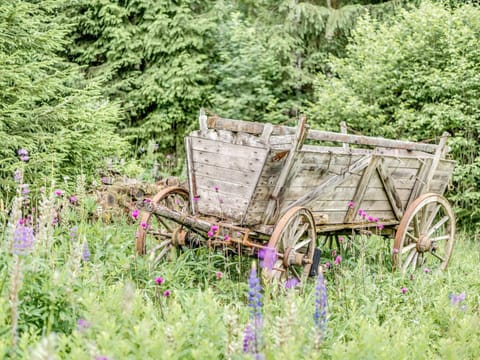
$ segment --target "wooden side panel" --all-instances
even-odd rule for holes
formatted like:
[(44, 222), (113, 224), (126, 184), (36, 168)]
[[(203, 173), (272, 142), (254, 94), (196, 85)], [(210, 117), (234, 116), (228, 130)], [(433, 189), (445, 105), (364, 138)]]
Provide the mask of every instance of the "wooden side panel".
[(190, 137), (192, 166), (190, 166), (196, 179), (194, 193), (199, 197), (196, 203), (196, 208), (199, 214), (216, 216), (238, 222), (242, 222), (256, 186), (265, 161), (268, 150), (264, 148), (242, 145), (196, 137)]

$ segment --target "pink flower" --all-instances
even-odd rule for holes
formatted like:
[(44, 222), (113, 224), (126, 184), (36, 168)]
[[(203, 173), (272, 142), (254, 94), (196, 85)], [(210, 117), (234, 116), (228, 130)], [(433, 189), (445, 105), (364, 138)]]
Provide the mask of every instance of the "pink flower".
[(359, 209), (358, 211), (358, 215), (362, 216), (364, 212), (362, 209)]
[(336, 250), (332, 250), (332, 254), (331, 252), (333, 258), (334, 257), (338, 254), (337, 253)]
[(342, 257), (339, 255), (338, 255), (335, 260), (335, 262), (334, 260), (335, 265), (339, 265), (342, 260)]
[(56, 189), (54, 192), (56, 196), (61, 196), (63, 195), (63, 191), (59, 189)]
[(141, 222), (141, 226), (143, 229), (147, 229), (148, 225), (146, 222)]
[(325, 268), (329, 269), (331, 265), (330, 262), (327, 262), (324, 264)]
[(373, 220), (373, 222), (378, 223), (379, 219), (376, 217), (374, 217)]
[(210, 230), (209, 232), (208, 230), (207, 236), (209, 237), (213, 237), (214, 235), (214, 233)]
[(225, 235), (224, 237), (224, 241), (229, 241), (230, 239), (229, 235)]
[(199, 202), (197, 201), (201, 198), (200, 197), (199, 195), (195, 195), (193, 198), (194, 202)]
[(424, 271), (424, 272), (428, 274), (429, 272), (430, 274), (430, 269), (429, 268), (425, 268)]
[(408, 291), (409, 290), (405, 287), (402, 287), (401, 292), (404, 294), (406, 294)]
[(398, 254), (399, 252), (400, 251), (396, 248), (393, 248), (393, 254)]
[(353, 208), (355, 205), (356, 204), (352, 201), (349, 201), (348, 206), (349, 208)]
[(216, 273), (216, 277), (218, 280), (222, 278), (223, 274), (222, 272), (218, 271)]
[(159, 277), (155, 278), (155, 283), (158, 285), (160, 285), (164, 283), (164, 279), (162, 277)]
[(384, 230), (384, 225), (383, 224), (379, 224), (377, 225), (378, 229), (382, 230), (383, 228)]
[(368, 220), (369, 222), (373, 222), (373, 218), (374, 219), (372, 216), (368, 216)]
[(219, 190), (219, 188), (216, 184), (214, 187), (215, 192), (218, 192)]
[(73, 195), (69, 197), (69, 200), (71, 204), (75, 204), (79, 201), (78, 200), (77, 196)]
[(339, 237), (339, 239), (338, 239), (340, 244), (343, 244), (344, 242), (344, 237)]
[(134, 209), (131, 214), (132, 218), (136, 220), (137, 219), (139, 215), (139, 211), (138, 209)]
[(166, 290), (163, 292), (163, 296), (165, 297), (169, 297), (171, 295), (171, 291), (170, 290)]
[(211, 226), (211, 231), (216, 232), (218, 230), (218, 226), (214, 225)]
[(152, 200), (148, 198), (146, 198), (142, 201), (144, 201), (144, 203), (148, 204), (152, 202)]

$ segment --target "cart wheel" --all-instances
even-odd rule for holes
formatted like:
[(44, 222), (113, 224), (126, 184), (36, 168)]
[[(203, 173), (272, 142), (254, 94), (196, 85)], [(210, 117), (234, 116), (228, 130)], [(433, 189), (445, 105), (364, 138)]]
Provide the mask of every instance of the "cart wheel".
[[(141, 220), (138, 229), (136, 237), (136, 252), (143, 255), (148, 253), (156, 263), (169, 253), (172, 248), (172, 235), (177, 233), (182, 226), (173, 221), (154, 214), (150, 212), (142, 212)], [(168, 187), (159, 192), (151, 201), (155, 205), (162, 205), (170, 209), (186, 215), (190, 213), (189, 195), (188, 191), (180, 187)]]
[(432, 270), (436, 268), (442, 270), (446, 269), (453, 250), (455, 230), (455, 218), (451, 207), (448, 201), (442, 196), (432, 193), (427, 193), (416, 199), (407, 209), (398, 227), (394, 242), (393, 261), (394, 268), (404, 272), (402, 273), (412, 272), (419, 267), (427, 267)]
[(266, 283), (280, 284), (286, 287), (296, 286), (298, 284), (304, 284), (309, 275), (312, 264), (313, 257), (316, 240), (316, 232), (314, 220), (311, 213), (308, 209), (301, 207), (294, 207), (284, 214), (277, 223), (269, 241), (268, 247), (274, 249), (278, 256), (274, 260), (272, 266), (264, 266), (262, 270), (262, 277)]

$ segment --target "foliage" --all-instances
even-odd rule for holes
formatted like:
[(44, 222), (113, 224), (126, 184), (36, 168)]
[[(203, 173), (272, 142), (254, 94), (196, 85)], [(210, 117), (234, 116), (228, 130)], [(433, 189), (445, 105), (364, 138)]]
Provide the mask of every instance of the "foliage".
[(50, 1), (34, 2), (16, 0), (0, 2), (0, 67), (2, 74), (0, 81), (0, 141), (3, 145), (0, 149), (0, 174), (2, 190), (6, 190), (13, 184), (8, 179), (12, 177), (13, 171), (18, 165), (17, 151), (21, 148), (28, 150), (30, 159), (27, 174), (30, 183), (44, 185), (45, 177), (50, 174), (59, 179), (65, 176), (73, 176), (81, 173), (92, 174), (102, 159), (120, 152), (126, 145), (115, 133), (115, 123), (119, 117), (118, 107), (101, 96), (101, 84), (97, 81), (89, 81), (85, 80), (78, 66), (67, 62), (62, 57), (66, 44), (66, 27), (54, 22), (55, 16), (53, 12), (55, 2)]
[(73, 44), (70, 48), (70, 58), (82, 65), (86, 66), (89, 77), (101, 76), (108, 79), (105, 93), (112, 99), (119, 100), (124, 113), (123, 134), (140, 148), (152, 140), (158, 143), (163, 154), (183, 153), (183, 137), (196, 121), (200, 107), (207, 104), (212, 83), (209, 66), (212, 49), (212, 32), (215, 26), (215, 14), (211, 11), (212, 1), (183, 0), (175, 2), (169, 1), (135, 0), (124, 2), (110, 0), (80, 1), (68, 1), (63, 10), (65, 20), (72, 23)]
[(357, 26), (345, 58), (331, 58), (329, 74), (318, 79), (315, 102), (310, 109), (311, 116), (321, 127), (337, 130), (340, 121), (346, 121), (351, 128), (366, 134), (414, 140), (436, 140), (445, 131), (450, 133), (451, 156), (458, 162), (454, 176), (454, 191), (449, 195), (457, 207), (458, 213), (462, 220), (476, 222), (480, 221), (480, 211), (475, 206), (480, 198), (478, 186), (480, 182), (479, 133), (480, 118), (478, 114), (480, 91), (478, 87), (480, 68), (480, 55), (477, 38), (480, 34), (480, 8), (468, 5), (452, 10), (442, 5), (425, 2), (419, 9), (401, 11), (391, 25), (383, 24), (368, 17), (364, 18)]

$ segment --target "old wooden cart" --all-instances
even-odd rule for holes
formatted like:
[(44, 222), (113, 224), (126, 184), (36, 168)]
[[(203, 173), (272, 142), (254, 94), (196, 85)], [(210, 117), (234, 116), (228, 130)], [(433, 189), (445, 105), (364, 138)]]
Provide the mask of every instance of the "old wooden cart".
[(438, 145), (347, 134), (344, 130), (338, 133), (308, 129), (304, 117), (299, 120), (297, 127), (291, 127), (226, 119), (215, 116), (208, 117), (201, 111), (200, 130), (192, 132), (185, 140), (188, 176), (188, 190), (180, 187), (166, 188), (145, 204), (136, 239), (136, 250), (142, 254), (149, 253), (158, 259), (166, 255), (171, 247), (201, 244), (220, 247), (255, 256), (275, 249), (273, 264), (263, 270), (266, 279), (278, 282), (285, 282), (291, 279), (303, 281), (318, 269), (317, 239), (321, 236), (338, 240), (338, 236), (356, 229), (365, 230), (395, 236), (392, 252), (394, 267), (406, 272), (427, 264), (431, 268), (446, 269), (454, 245), (455, 221), (451, 206), (443, 196), (454, 168), (454, 162), (446, 159), (447, 148), (447, 135), (442, 136)]

